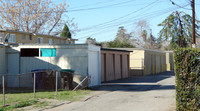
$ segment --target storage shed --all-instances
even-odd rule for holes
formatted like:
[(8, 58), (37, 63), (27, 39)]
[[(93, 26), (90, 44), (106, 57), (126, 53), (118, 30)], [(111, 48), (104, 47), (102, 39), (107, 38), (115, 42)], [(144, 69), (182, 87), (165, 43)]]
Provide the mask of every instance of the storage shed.
[(174, 70), (174, 66), (173, 55), (173, 51), (165, 51), (166, 55), (166, 70), (169, 71)]
[[(83, 44), (79, 44), (57, 45), (51, 45), (43, 44), (39, 45), (33, 44), (34, 45), (28, 44), (15, 44), (17, 45), (12, 45), (7, 49), (8, 65), (8, 73), (11, 74), (18, 74), (31, 72), (32, 70), (39, 69), (51, 69), (56, 70), (67, 69), (71, 69), (75, 71), (75, 73), (82, 75), (83, 77), (88, 76), (91, 78), (89, 86), (93, 86), (100, 85), (101, 82), (100, 77), (100, 47), (92, 45)], [(9, 78), (16, 82), (14, 83), (7, 84), (11, 87), (29, 87), (32, 85), (31, 76), (30, 77), (26, 76), (28, 77), (22, 81), (19, 80), (19, 78)]]
[(101, 49), (101, 82), (109, 81), (114, 80), (125, 78), (126, 78), (130, 77), (129, 72), (130, 68), (129, 70), (129, 61), (130, 51), (116, 49), (102, 48)]
[(141, 76), (145, 75), (154, 74), (171, 70), (173, 70), (173, 52), (169, 51), (163, 51), (147, 49), (137, 48), (119, 48), (122, 49), (130, 51), (134, 51), (130, 53), (130, 75), (133, 76)]

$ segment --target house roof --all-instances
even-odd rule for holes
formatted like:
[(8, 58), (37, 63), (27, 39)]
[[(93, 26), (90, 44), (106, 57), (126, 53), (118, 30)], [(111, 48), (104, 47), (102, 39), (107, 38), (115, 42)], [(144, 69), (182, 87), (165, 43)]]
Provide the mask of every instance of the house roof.
[(41, 36), (45, 36), (50, 37), (59, 38), (71, 40), (76, 40), (76, 41), (79, 39), (73, 39), (62, 37), (51, 35), (42, 34), (29, 32), (22, 31), (18, 31), (6, 29), (0, 29), (0, 32), (9, 32), (18, 33), (29, 34)]

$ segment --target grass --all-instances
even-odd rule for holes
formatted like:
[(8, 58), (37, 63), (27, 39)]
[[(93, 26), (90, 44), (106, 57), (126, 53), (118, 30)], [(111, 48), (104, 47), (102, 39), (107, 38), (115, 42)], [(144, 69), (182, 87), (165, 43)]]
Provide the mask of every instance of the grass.
[(41, 102), (39, 102), (33, 105), (36, 105), (33, 107), (35, 107), (38, 108), (36, 107), (42, 108), (49, 105), (49, 102), (45, 101)]
[[(58, 91), (58, 93), (56, 97), (55, 92), (36, 92), (36, 97), (37, 98), (33, 99), (33, 93), (14, 93), (6, 94), (6, 103), (7, 107), (3, 108), (3, 96), (1, 93), (0, 98), (0, 111), (8, 110), (12, 109), (17, 108), (28, 106), (39, 103), (38, 102), (38, 99), (46, 99), (44, 98), (51, 99), (63, 100), (70, 101), (76, 101), (81, 99), (86, 95), (90, 93), (90, 90), (80, 90), (76, 91)], [(47, 104), (46, 102), (42, 103), (42, 104), (46, 105)]]

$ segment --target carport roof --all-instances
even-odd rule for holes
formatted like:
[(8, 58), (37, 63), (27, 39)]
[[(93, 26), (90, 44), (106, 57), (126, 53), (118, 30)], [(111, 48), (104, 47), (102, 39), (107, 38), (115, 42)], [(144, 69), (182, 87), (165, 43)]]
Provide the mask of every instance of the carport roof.
[(121, 50), (125, 50), (129, 51), (140, 50), (148, 51), (159, 52), (164, 52), (167, 53), (165, 52), (172, 53), (174, 52), (172, 51), (166, 51), (153, 49), (149, 49), (139, 48), (117, 48), (115, 49)]
[(133, 50), (127, 50), (121, 49), (109, 48), (101, 48), (101, 50), (109, 51), (113, 51), (126, 52), (133, 52)]

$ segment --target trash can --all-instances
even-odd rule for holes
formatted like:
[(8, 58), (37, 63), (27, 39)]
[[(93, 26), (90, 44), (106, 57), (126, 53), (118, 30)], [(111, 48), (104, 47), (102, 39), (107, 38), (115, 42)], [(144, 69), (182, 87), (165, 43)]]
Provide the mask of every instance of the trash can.
[(73, 81), (73, 76), (74, 70), (70, 69), (63, 69), (60, 71), (61, 79), (61, 85), (62, 89), (71, 90), (73, 89), (73, 83), (72, 85)]
[[(35, 85), (36, 89), (51, 90), (55, 89), (55, 74), (53, 73), (56, 73), (52, 70), (44, 69), (37, 69), (33, 70), (30, 72), (36, 72), (36, 87)], [(32, 77), (34, 77), (33, 74), (34, 73), (32, 73)]]
[[(36, 70), (31, 70), (31, 72), (36, 72), (36, 81), (35, 79), (36, 83), (35, 88), (37, 89), (41, 89), (43, 87), (42, 84), (42, 73), (45, 73), (43, 71), (46, 69), (34, 69)], [(32, 73), (32, 77), (34, 78), (34, 73)]]

